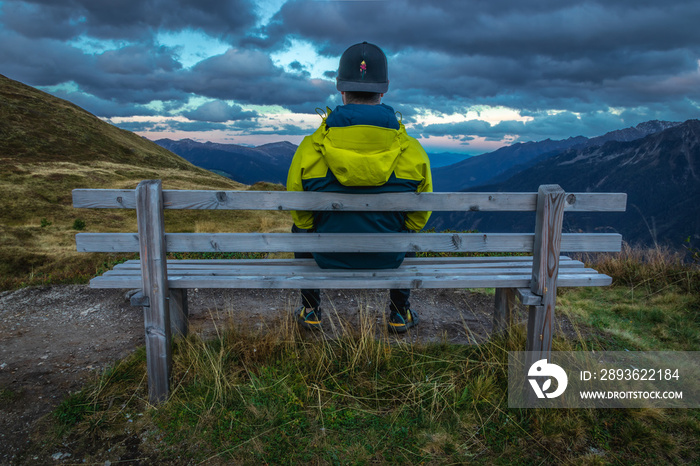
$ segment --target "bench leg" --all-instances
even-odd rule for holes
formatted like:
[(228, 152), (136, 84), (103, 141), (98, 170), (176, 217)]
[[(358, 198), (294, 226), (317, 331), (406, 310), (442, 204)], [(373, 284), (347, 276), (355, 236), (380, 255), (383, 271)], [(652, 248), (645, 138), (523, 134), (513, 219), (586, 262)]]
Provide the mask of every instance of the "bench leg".
[(188, 312), (187, 289), (169, 289), (169, 306), (171, 329), (172, 333), (184, 337), (186, 337), (188, 333)]
[(143, 295), (148, 298), (149, 305), (144, 307), (145, 335), (147, 355), (147, 365), (149, 400), (153, 405), (167, 400), (170, 392), (170, 377), (172, 369), (171, 332), (168, 283), (167, 278), (167, 258), (165, 240), (162, 189), (160, 180), (149, 180), (140, 182), (135, 191), (140, 250)]
[(167, 399), (169, 392), (169, 385), (172, 366), (171, 334), (168, 304), (165, 293), (152, 293), (149, 297), (150, 306), (144, 306), (145, 334), (145, 339), (147, 354), (147, 364), (149, 395), (150, 402), (156, 404)]
[(541, 185), (538, 190), (533, 260), (532, 280), (530, 289), (532, 293), (542, 297), (541, 305), (534, 305), (529, 307), (529, 313), (527, 343), (526, 351), (530, 352), (530, 358), (533, 363), (538, 360), (545, 359), (549, 361), (551, 351), (556, 294), (564, 210), (566, 202), (564, 189), (557, 185)]
[(526, 351), (530, 352), (530, 364), (542, 359), (549, 360), (552, 344), (554, 313), (554, 301), (548, 305), (536, 306), (529, 306), (529, 312)]
[[(544, 359), (550, 361), (552, 342), (554, 314), (554, 299), (552, 299), (550, 305), (529, 306), (529, 312), (526, 349), (527, 353), (525, 365), (526, 371), (534, 364), (538, 361)], [(535, 407), (540, 405), (541, 400), (538, 399), (527, 383), (526, 389), (530, 406)], [(544, 301), (548, 301), (546, 295)]]
[(495, 307), (493, 321), (493, 334), (506, 334), (512, 324), (513, 314), (517, 307), (516, 296), (516, 290), (512, 288), (497, 288), (495, 295)]

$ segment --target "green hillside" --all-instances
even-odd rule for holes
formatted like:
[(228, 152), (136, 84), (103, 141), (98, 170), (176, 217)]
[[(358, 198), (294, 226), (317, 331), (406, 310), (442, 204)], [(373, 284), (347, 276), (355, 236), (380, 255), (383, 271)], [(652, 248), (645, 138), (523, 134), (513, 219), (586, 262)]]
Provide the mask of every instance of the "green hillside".
[[(244, 185), (199, 168), (154, 143), (135, 134), (112, 126), (71, 103), (0, 75), (0, 190), (5, 194), (0, 207), (0, 289), (39, 283), (84, 280), (95, 273), (100, 264), (113, 258), (103, 255), (76, 253), (74, 239), (76, 228), (88, 231), (136, 231), (135, 214), (129, 211), (115, 210), (85, 210), (72, 208), (71, 190), (78, 188), (108, 188), (133, 189), (142, 179), (162, 179), (166, 189), (248, 189)], [(279, 213), (188, 212), (180, 215), (166, 215), (169, 231), (187, 231), (286, 230), (291, 221), (287, 215)]]

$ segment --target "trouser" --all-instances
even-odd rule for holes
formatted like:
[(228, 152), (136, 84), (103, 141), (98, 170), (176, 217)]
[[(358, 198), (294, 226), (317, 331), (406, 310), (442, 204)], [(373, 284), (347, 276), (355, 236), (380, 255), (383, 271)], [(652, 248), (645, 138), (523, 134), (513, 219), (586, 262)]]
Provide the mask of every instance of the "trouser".
[[(394, 312), (399, 312), (410, 308), (410, 289), (390, 289), (390, 310)], [(318, 308), (320, 305), (320, 289), (300, 289), (301, 294), (302, 304), (308, 308)], [(295, 252), (293, 257), (302, 259), (313, 258), (313, 254), (306, 252), (299, 253)], [(305, 233), (309, 231), (298, 228), (295, 224), (292, 228), (292, 233)], [(406, 254), (406, 257), (415, 257), (415, 253), (411, 252)]]

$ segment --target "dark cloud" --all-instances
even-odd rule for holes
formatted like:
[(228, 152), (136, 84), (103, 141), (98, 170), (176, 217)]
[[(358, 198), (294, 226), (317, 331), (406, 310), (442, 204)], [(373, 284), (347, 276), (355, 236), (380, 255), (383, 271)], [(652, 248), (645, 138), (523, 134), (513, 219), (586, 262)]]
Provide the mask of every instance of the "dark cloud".
[(1, 5), (2, 21), (7, 28), (16, 32), (23, 36), (31, 38), (50, 38), (62, 40), (70, 39), (82, 33), (84, 28), (80, 23), (80, 15), (71, 8), (52, 2), (39, 2), (5, 1)]
[(302, 65), (299, 61), (295, 60), (295, 61), (291, 62), (288, 66), (292, 71), (295, 74), (306, 79), (310, 78), (311, 75), (304, 65)]
[(525, 109), (570, 109), (574, 111), (588, 111), (594, 108), (637, 105), (655, 102), (666, 102), (671, 98), (700, 98), (700, 87), (698, 83), (698, 54), (695, 58), (687, 51), (674, 51), (666, 54), (650, 53), (645, 63), (645, 57), (610, 56), (608, 61), (597, 62), (587, 59), (572, 62), (548, 61), (540, 57), (509, 58), (474, 56), (452, 57), (444, 53), (422, 52), (399, 54), (391, 62), (391, 83), (388, 95), (405, 103), (422, 104), (430, 96), (431, 104), (448, 113), (460, 107), (477, 104), (510, 106)]
[(461, 0), (442, 0), (438, 2), (426, 2), (422, 0), (407, 0), (387, 2), (320, 2), (309, 0), (296, 0), (285, 3), (266, 30), (269, 44), (280, 44), (290, 35), (307, 38), (324, 46), (323, 50), (332, 55), (338, 55), (349, 45), (365, 40), (379, 44), (392, 53), (409, 48), (445, 52), (452, 55), (484, 55), (518, 57), (523, 54), (564, 57), (572, 57), (618, 49), (633, 50), (670, 50), (699, 44), (696, 25), (700, 16), (700, 4), (692, 0), (676, 0), (662, 3), (651, 1), (620, 1), (586, 0), (573, 3), (556, 0), (525, 2), (508, 1), (468, 2)]
[(186, 122), (174, 120), (169, 120), (165, 122), (159, 122), (147, 121), (143, 122), (137, 121), (130, 121), (110, 122), (119, 128), (134, 132), (204, 132), (216, 130), (231, 130), (232, 126), (219, 123), (203, 122), (196, 121), (190, 122)]
[(116, 117), (147, 116), (154, 116), (158, 114), (154, 109), (141, 105), (135, 105), (115, 102), (110, 100), (106, 100), (78, 91), (65, 91), (59, 90), (52, 93), (54, 96), (67, 100), (92, 113), (101, 117), (109, 118)]
[(31, 39), (6, 31), (0, 31), (0, 40), (4, 46), (0, 48), (0, 65), (7, 76), (35, 86), (53, 86), (65, 83), (75, 83), (83, 91), (104, 100), (127, 104), (146, 104), (156, 100), (164, 101), (187, 100), (190, 95), (177, 87), (178, 77), (181, 73), (180, 65), (173, 58), (173, 51), (163, 47), (152, 47), (147, 44), (135, 45), (97, 55), (89, 54), (67, 43), (51, 39)]
[(246, 30), (254, 25), (256, 21), (254, 2), (246, 0), (131, 0), (106, 1), (84, 0), (11, 0), (3, 2), (3, 23), (9, 28), (29, 37), (40, 37), (67, 39), (85, 34), (102, 39), (125, 39), (136, 40), (150, 37), (156, 31), (176, 31), (184, 29), (201, 30), (212, 36), (231, 39), (244, 35)]
[(56, 85), (67, 82), (78, 82), (81, 75), (96, 73), (94, 59), (85, 55), (82, 51), (63, 42), (49, 39), (30, 39), (12, 32), (0, 30), (0, 64), (4, 74), (11, 78), (20, 80), (30, 85), (47, 86)]
[(182, 75), (182, 88), (199, 95), (225, 100), (234, 100), (244, 103), (278, 105), (286, 106), (308, 103), (324, 102), (334, 90), (333, 83), (323, 80), (313, 80), (289, 73), (274, 65), (269, 55), (261, 51), (246, 49), (229, 49), (225, 54), (209, 58), (199, 63), (190, 70)]
[(259, 117), (259, 113), (252, 111), (246, 111), (241, 107), (237, 105), (230, 105), (225, 102), (219, 101), (214, 101), (203, 104), (193, 111), (182, 114), (191, 120), (211, 122), (223, 122), (235, 120), (247, 120)]
[(305, 68), (300, 62), (295, 60), (289, 65), (290, 68), (295, 71), (301, 71), (305, 70)]
[(474, 120), (452, 123), (417, 125), (413, 128), (424, 136), (440, 136), (444, 135), (456, 137), (463, 141), (473, 140), (475, 136), (483, 137), (488, 141), (501, 141), (507, 136), (511, 137), (515, 136), (517, 142), (535, 141), (550, 138), (558, 139), (581, 135), (589, 137), (601, 135), (611, 130), (633, 125), (651, 118), (644, 119), (634, 122), (631, 114), (625, 117), (607, 112), (595, 112), (579, 115), (566, 111), (554, 113), (535, 113), (528, 115), (533, 119), (529, 121), (507, 120), (494, 124), (481, 120)]
[(171, 130), (184, 131), (203, 132), (217, 130), (229, 130), (231, 126), (224, 124), (215, 122), (197, 121), (190, 122), (174, 121), (169, 121), (167, 124)]
[(236, 130), (249, 131), (253, 129), (256, 129), (260, 127), (260, 123), (256, 120), (239, 120), (229, 124), (229, 128)]
[(113, 125), (125, 130), (135, 132), (162, 132), (171, 131), (170, 127), (159, 123), (151, 122), (129, 121), (123, 122), (109, 122)]
[(174, 51), (164, 46), (157, 46), (150, 44), (140, 44), (125, 47), (115, 50), (109, 50), (97, 56), (96, 65), (104, 72), (108, 74), (127, 75), (145, 75), (155, 72), (172, 72), (181, 69), (182, 65), (178, 62), (174, 56)]

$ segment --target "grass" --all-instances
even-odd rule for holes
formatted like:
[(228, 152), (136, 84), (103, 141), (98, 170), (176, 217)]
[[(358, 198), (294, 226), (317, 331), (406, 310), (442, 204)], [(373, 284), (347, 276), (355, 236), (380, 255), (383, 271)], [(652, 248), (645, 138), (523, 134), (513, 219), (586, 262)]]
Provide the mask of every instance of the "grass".
[(700, 346), (700, 295), (682, 293), (668, 290), (651, 294), (620, 286), (609, 288), (590, 288), (562, 292), (557, 304), (559, 311), (598, 332), (604, 332), (610, 340), (608, 349), (651, 351), (671, 350), (684, 351), (697, 351)]
[[(352, 327), (335, 316), (331, 338), (299, 331), (287, 312), (261, 328), (236, 322), (218, 329), (214, 339), (204, 340), (195, 334), (177, 341), (174, 348), (173, 394), (167, 403), (155, 408), (147, 403), (144, 350), (116, 364), (79, 393), (68, 398), (47, 422), (49, 426), (35, 455), (53, 452), (58, 444), (71, 449), (73, 456), (94, 463), (135, 460), (169, 464), (349, 463), (356, 464), (463, 464), (582, 464), (697, 463), (700, 459), (700, 410), (664, 409), (511, 409), (507, 407), (507, 351), (524, 348), (525, 326), (517, 325), (508, 337), (496, 337), (477, 345), (421, 344), (387, 335), (372, 313), (360, 305), (360, 324)], [(639, 284), (561, 291), (557, 311), (573, 324), (575, 337), (564, 337), (561, 329), (555, 336), (553, 350), (698, 350), (698, 296), (671, 276), (666, 284), (659, 278)], [(651, 278), (651, 269), (659, 264), (641, 264), (635, 271)], [(686, 264), (686, 273), (695, 274), (697, 269)], [(621, 284), (626, 279), (622, 274), (613, 278)]]
[(688, 293), (700, 293), (700, 262), (694, 250), (685, 253), (680, 250), (675, 251), (667, 247), (659, 246), (652, 248), (634, 248), (624, 242), (622, 250), (619, 254), (590, 255), (584, 258), (588, 263), (593, 263), (598, 270), (613, 277), (614, 283), (627, 287), (634, 291), (644, 291), (648, 293), (657, 293), (666, 290), (677, 290)]
[[(75, 249), (75, 235), (81, 231), (94, 232), (116, 232), (137, 231), (135, 212), (116, 209), (76, 209), (72, 208), (71, 191), (76, 188), (98, 187), (116, 189), (132, 189), (143, 179), (158, 177), (164, 180), (164, 189), (245, 189), (243, 185), (207, 172), (163, 168), (157, 173), (148, 173), (133, 166), (133, 178), (116, 175), (115, 166), (105, 162), (95, 162), (89, 165), (70, 164), (62, 169), (63, 163), (56, 163), (53, 168), (46, 167), (46, 176), (35, 170), (37, 164), (27, 165), (27, 174), (7, 180), (0, 176), (0, 186), (12, 192), (0, 207), (0, 242), (4, 245), (0, 250), (0, 289), (11, 289), (23, 286), (62, 283), (82, 283), (95, 274), (101, 263), (123, 259), (126, 255), (92, 254), (78, 253)], [(169, 232), (185, 232), (288, 231), (292, 219), (287, 213), (272, 211), (205, 211), (166, 211), (166, 227)], [(71, 172), (70, 179), (57, 180), (53, 175), (64, 169)], [(104, 169), (98, 180), (93, 179), (100, 170), (100, 166)]]

